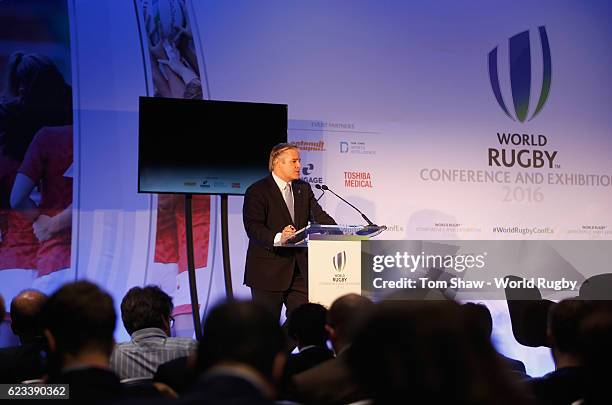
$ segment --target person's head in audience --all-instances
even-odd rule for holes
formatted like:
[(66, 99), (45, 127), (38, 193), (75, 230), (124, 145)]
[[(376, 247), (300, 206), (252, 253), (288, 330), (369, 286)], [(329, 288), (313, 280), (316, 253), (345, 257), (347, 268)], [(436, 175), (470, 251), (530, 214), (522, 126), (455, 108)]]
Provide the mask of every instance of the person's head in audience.
[(359, 383), (376, 404), (394, 404), (406, 401), (415, 403), (492, 404), (524, 404), (523, 397), (514, 387), (500, 366), (491, 343), (468, 333), (469, 323), (459, 305), (451, 301), (389, 301), (378, 304), (355, 337), (349, 356), (349, 362)]
[(466, 303), (461, 306), (467, 325), (468, 334), (469, 333), (474, 341), (482, 341), (484, 345), (481, 347), (488, 348), (492, 346), (490, 346), (493, 327), (493, 322), (491, 314), (487, 306), (480, 303)]
[(27, 343), (43, 335), (42, 330), (42, 321), (41, 317), (43, 307), (47, 299), (46, 295), (36, 290), (25, 290), (20, 293), (12, 300), (10, 309), (11, 323), (11, 327), (14, 334), (20, 338), (21, 343)]
[(579, 333), (581, 346), (583, 347), (583, 364), (586, 374), (585, 380), (587, 383), (585, 405), (598, 404), (610, 404), (610, 393), (609, 384), (612, 373), (610, 369), (612, 362), (612, 303), (609, 301), (596, 301), (590, 309), (589, 314), (584, 317), (580, 326)]
[(355, 332), (366, 315), (373, 306), (372, 300), (360, 295), (351, 293), (340, 297), (333, 302), (327, 314), (327, 323), (326, 328), (329, 334), (335, 353), (338, 354), (352, 342)]
[(551, 306), (548, 317), (547, 334), (553, 357), (557, 369), (567, 367), (580, 366), (582, 362), (582, 356), (579, 335), (579, 328), (581, 323), (588, 311), (588, 305), (585, 301), (577, 299), (566, 299)]
[(274, 396), (275, 387), (281, 377), (286, 359), (285, 346), (285, 337), (277, 320), (265, 307), (255, 303), (234, 301), (221, 304), (210, 311), (203, 325), (203, 335), (198, 346), (198, 369), (202, 374), (216, 370), (235, 370), (248, 374), (253, 378), (259, 380), (267, 390), (267, 395)]
[(124, 326), (126, 330), (130, 335), (139, 330), (147, 328), (157, 328), (163, 330), (169, 337), (171, 334), (171, 315), (173, 308), (172, 298), (157, 286), (150, 286), (141, 287), (134, 287), (130, 289), (124, 297), (121, 304), (121, 314)]
[(295, 309), (291, 314), (288, 320), (288, 332), (290, 337), (297, 342), (297, 345), (300, 349), (307, 346), (318, 346), (325, 347), (329, 336), (325, 327), (328, 310), (322, 305), (314, 303), (306, 303)]
[(86, 281), (80, 281), (64, 285), (49, 297), (43, 309), (43, 326), (49, 349), (53, 368), (51, 372), (59, 372), (62, 368), (87, 366), (94, 367), (107, 368), (109, 359), (114, 345), (113, 335), (116, 321), (116, 316), (112, 297), (93, 283)]

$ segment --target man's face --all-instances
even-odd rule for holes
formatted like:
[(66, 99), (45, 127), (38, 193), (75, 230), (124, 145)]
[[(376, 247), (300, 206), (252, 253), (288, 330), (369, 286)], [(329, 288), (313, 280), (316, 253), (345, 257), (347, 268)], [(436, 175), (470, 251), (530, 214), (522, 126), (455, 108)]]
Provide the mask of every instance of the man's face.
[(281, 153), (277, 159), (273, 170), (274, 174), (284, 181), (288, 182), (290, 181), (299, 179), (300, 175), (301, 162), (299, 152), (297, 149), (288, 149)]

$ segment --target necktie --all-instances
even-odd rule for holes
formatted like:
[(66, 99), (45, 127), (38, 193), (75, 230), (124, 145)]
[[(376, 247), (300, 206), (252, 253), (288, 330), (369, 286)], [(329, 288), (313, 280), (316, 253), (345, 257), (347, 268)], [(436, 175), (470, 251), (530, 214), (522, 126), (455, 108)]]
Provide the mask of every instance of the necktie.
[(284, 190), (284, 199), (292, 219), (293, 222), (294, 220), (294, 201), (290, 183), (286, 183)]

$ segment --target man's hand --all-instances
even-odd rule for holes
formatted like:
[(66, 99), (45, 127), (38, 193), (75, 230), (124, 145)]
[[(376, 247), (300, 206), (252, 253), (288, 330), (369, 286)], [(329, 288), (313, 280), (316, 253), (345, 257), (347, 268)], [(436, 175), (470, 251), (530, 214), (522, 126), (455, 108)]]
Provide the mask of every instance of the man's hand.
[(283, 230), (281, 234), (281, 243), (284, 244), (285, 244), (287, 240), (293, 236), (295, 234), (296, 230), (292, 225), (287, 225)]

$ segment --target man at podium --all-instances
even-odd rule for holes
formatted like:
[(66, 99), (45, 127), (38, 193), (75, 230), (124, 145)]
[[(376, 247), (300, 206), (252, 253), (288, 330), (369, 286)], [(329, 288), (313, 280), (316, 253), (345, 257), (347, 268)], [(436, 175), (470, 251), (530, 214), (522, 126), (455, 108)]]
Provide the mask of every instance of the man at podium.
[(337, 223), (321, 207), (316, 200), (309, 184), (299, 179), (301, 166), (299, 150), (295, 145), (282, 143), (272, 147), (269, 158), (270, 175), (252, 184), (246, 191), (243, 208), (243, 220), (249, 243), (246, 259), (244, 283), (251, 288), (253, 300), (269, 307), (279, 319), (283, 303), (286, 307), (287, 316), (296, 308), (308, 301), (307, 283), (307, 248), (281, 247), (297, 230), (307, 226), (309, 221), (324, 224), (333, 225)]

